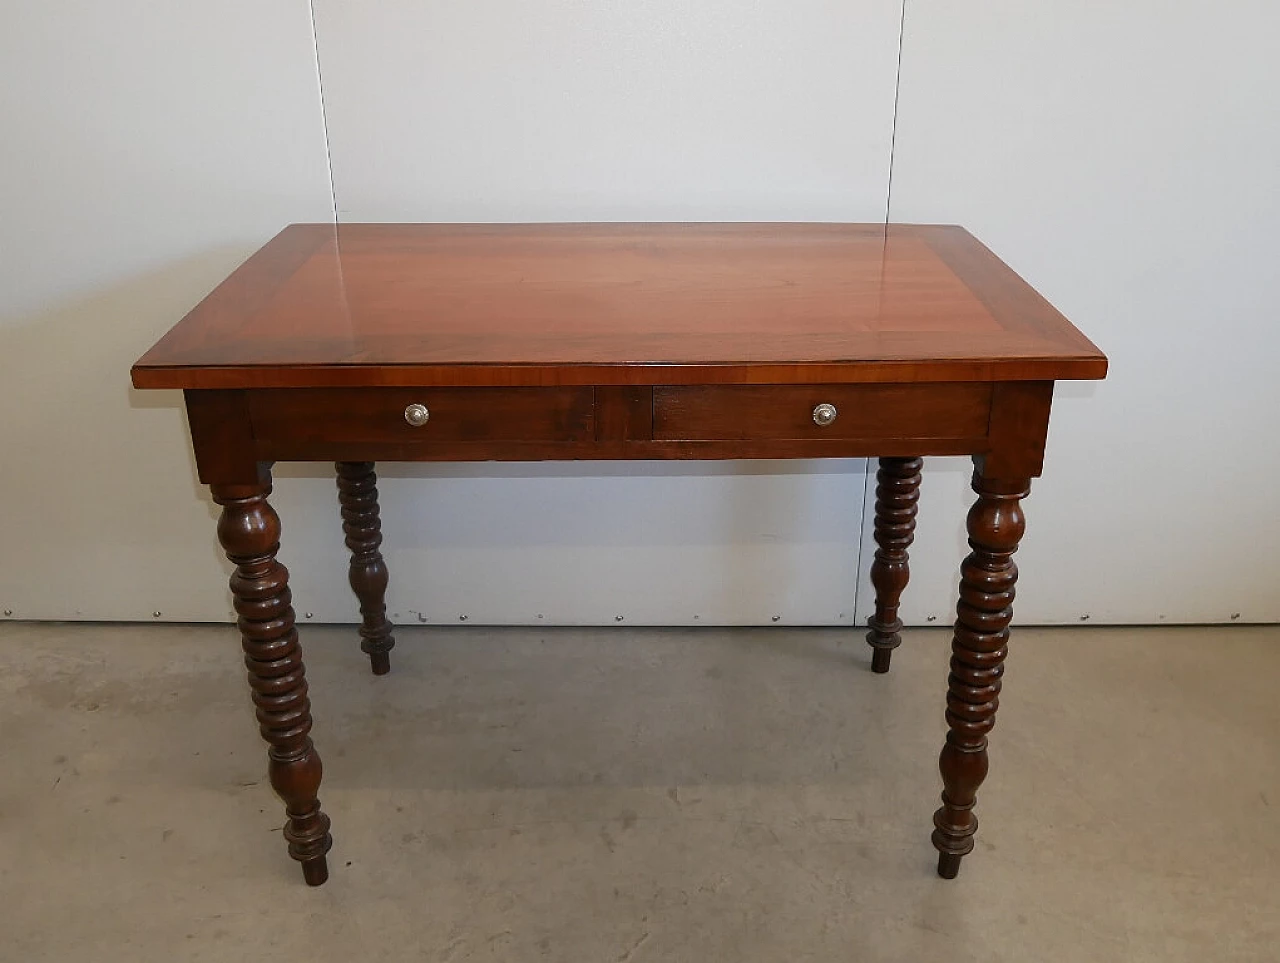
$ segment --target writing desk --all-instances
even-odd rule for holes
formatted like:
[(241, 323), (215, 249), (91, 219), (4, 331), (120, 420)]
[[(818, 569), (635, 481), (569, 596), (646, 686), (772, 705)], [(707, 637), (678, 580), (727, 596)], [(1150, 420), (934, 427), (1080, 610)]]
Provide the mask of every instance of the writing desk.
[(987, 739), (997, 709), (1017, 575), (1013, 556), (1025, 528), (1020, 502), (1040, 473), (1054, 380), (1104, 378), (1107, 361), (1100, 351), (999, 259), (960, 227), (821, 224), (366, 225), (291, 225), (250, 258), (151, 349), (131, 370), (137, 388), (183, 389), (199, 477), (222, 508), (217, 534), (234, 568), (230, 582), (272, 785), (286, 805), (288, 849), (311, 886), (326, 880), (331, 822), (319, 806), (321, 762), (309, 736), (312, 719), (286, 568), (277, 561), (281, 523), (268, 501), (273, 461), (334, 461), (354, 592), (362, 611), (361, 646), (377, 675), (389, 671), (393, 638), (383, 602), (389, 575), (383, 559), (374, 462), (384, 460), (692, 459), (878, 457), (872, 580), (877, 598), (868, 633), (874, 671), (885, 672), (900, 638), (899, 602), (908, 578), (923, 455), (972, 455), (976, 500), (966, 519), (971, 553), (962, 565), (940, 766), (944, 789), (932, 836), (941, 876), (953, 878), (973, 845), (975, 795), (987, 772)]

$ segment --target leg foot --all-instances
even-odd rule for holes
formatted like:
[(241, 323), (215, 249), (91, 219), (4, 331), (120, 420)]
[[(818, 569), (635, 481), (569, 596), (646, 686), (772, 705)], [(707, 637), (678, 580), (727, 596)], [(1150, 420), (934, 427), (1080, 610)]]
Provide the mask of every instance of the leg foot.
[(874, 536), (878, 547), (869, 573), (876, 593), (875, 613), (869, 621), (868, 643), (873, 649), (872, 670), (877, 673), (888, 673), (893, 650), (901, 643), (902, 622), (898, 617), (901, 596), (909, 580), (909, 562), (908, 549), (914, 538), (921, 477), (922, 458), (879, 458), (874, 521)]
[(943, 782), (942, 805), (935, 814), (932, 841), (940, 854), (939, 873), (948, 879), (955, 875), (962, 857), (973, 850), (977, 821), (974, 812), (977, 792), (988, 772), (987, 737), (994, 725), (1007, 649), (1017, 573), (1013, 557), (1026, 526), (1020, 503), (1029, 491), (1029, 479), (993, 479), (975, 472), (973, 486), (978, 498), (968, 514), (967, 524), (971, 553), (963, 563), (948, 683), (946, 718), (949, 731), (938, 761)]
[(954, 879), (958, 874), (960, 867), (962, 856), (959, 854), (947, 853), (940, 853), (937, 865), (937, 873), (941, 878), (948, 879)]
[(388, 570), (379, 549), (382, 539), (374, 463), (366, 462), (337, 462), (336, 466), (338, 487), (346, 544), (350, 551), (349, 582), (359, 601), (362, 623), (360, 630), (361, 648), (369, 657), (373, 675), (384, 675), (390, 671), (389, 652), (395, 645), (391, 624), (386, 617), (385, 595), (388, 583)]
[(285, 803), (287, 822), (283, 830), (290, 856), (303, 863), (304, 878), (314, 886), (325, 879), (324, 856), (332, 846), (329, 817), (322, 812), (317, 796), (322, 777), (322, 763), (309, 735), (312, 725), (307, 683), (289, 590), (287, 569), (276, 560), (280, 533), (280, 521), (266, 499), (271, 490), (269, 476), (264, 472), (259, 485), (212, 485), (213, 500), (223, 507), (218, 526), (219, 539), (235, 569), (230, 580), (254, 706), (262, 737), (268, 744), (268, 771), (272, 787)]
[(322, 856), (315, 859), (307, 860), (302, 863), (302, 869), (305, 883), (309, 886), (320, 886), (328, 880), (328, 869), (326, 857)]

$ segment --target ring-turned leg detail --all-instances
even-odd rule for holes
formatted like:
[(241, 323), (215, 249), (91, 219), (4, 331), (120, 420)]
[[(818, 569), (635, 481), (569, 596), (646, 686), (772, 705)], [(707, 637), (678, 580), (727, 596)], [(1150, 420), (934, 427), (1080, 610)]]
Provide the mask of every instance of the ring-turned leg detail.
[(932, 840), (939, 853), (938, 874), (945, 878), (955, 878), (962, 857), (973, 850), (977, 821), (973, 811), (977, 793), (988, 772), (987, 737), (994, 725), (1007, 649), (1017, 573), (1013, 557), (1026, 527), (1020, 502), (1029, 492), (1029, 479), (997, 480), (974, 475), (973, 486), (979, 497), (966, 517), (971, 552), (962, 565), (948, 686), (946, 720), (949, 729), (939, 762), (944, 788), (941, 807), (935, 812)]
[(305, 881), (314, 887), (328, 879), (326, 856), (332, 845), (329, 817), (321, 811), (317, 795), (322, 776), (322, 764), (309, 735), (312, 725), (305, 670), (294, 620), (287, 569), (277, 561), (281, 523), (266, 499), (271, 489), (268, 477), (257, 485), (211, 485), (214, 500), (223, 507), (217, 530), (222, 545), (236, 569), (230, 580), (260, 732), (269, 745), (269, 774), (272, 787), (284, 802), (288, 819), (284, 831), (290, 856), (301, 862)]
[(337, 480), (346, 544), (351, 553), (349, 582), (359, 601), (362, 623), (359, 631), (362, 651), (368, 654), (373, 674), (386, 674), (390, 669), (389, 652), (395, 645), (391, 624), (386, 617), (385, 595), (389, 579), (387, 567), (379, 550), (382, 540), (374, 463), (366, 462), (337, 462)]
[(868, 644), (873, 648), (872, 670), (883, 674), (889, 670), (892, 652), (901, 642), (902, 623), (898, 615), (901, 596), (909, 580), (909, 546), (913, 543), (918, 506), (922, 458), (879, 458), (875, 505), (874, 536), (878, 547), (870, 571), (870, 578), (876, 593), (874, 614), (869, 620)]

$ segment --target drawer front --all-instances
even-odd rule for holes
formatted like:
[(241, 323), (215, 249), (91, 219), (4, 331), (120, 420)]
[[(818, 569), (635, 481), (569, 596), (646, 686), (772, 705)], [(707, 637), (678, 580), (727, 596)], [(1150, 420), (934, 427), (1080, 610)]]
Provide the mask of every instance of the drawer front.
[(938, 383), (932, 384), (892, 384), (669, 386), (654, 388), (653, 439), (675, 441), (913, 439), (939, 438), (974, 439), (987, 436), (992, 390), (989, 383)]
[(594, 433), (594, 392), (592, 388), (480, 387), (474, 388), (270, 389), (248, 391), (255, 438), (259, 443), (286, 442), (291, 445), (326, 442), (356, 442), (403, 445), (499, 441), (530, 442), (578, 442), (590, 440)]

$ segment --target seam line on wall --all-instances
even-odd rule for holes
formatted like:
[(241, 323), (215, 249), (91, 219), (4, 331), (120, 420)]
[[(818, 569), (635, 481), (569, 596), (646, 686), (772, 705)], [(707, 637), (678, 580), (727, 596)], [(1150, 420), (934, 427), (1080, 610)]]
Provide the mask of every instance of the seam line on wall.
[[(878, 468), (878, 459), (868, 458), (865, 462), (862, 491), (862, 518), (859, 530), (858, 547), (855, 565), (855, 578), (852, 622), (855, 628), (859, 625), (859, 606), (862, 600), (864, 568), (863, 561), (867, 538), (868, 502), (874, 502), (872, 479), (874, 473)], [(884, 242), (887, 246), (888, 231), (891, 215), (892, 188), (898, 113), (901, 81), (902, 58), (907, 0), (902, 0), (900, 10), (898, 48), (893, 109), (891, 123), (891, 140), (886, 195)], [(874, 514), (871, 527), (874, 531)]]
[(319, 47), (314, 5), (314, 0), (308, 0), (308, 5), (315, 66), (320, 102), (321, 115), (325, 149), (325, 156), (331, 205), (331, 216), (334, 223), (338, 222), (338, 211), (335, 188), (325, 94)]
[[(862, 600), (864, 568), (863, 561), (868, 533), (868, 500), (871, 496), (872, 487), (873, 463), (878, 469), (878, 459), (866, 458), (864, 464), (864, 472), (862, 484), (861, 518), (858, 527), (857, 549), (855, 565), (853, 609), (851, 622), (855, 630), (859, 624), (859, 606)], [(874, 516), (873, 514), (871, 529), (874, 533)]]
[(902, 0), (901, 5), (899, 29), (897, 65), (895, 80), (895, 88), (893, 110), (891, 125), (891, 138), (888, 177), (886, 196), (885, 224), (887, 229), (891, 216), (892, 191), (896, 143), (896, 138), (901, 82), (907, 0)]

